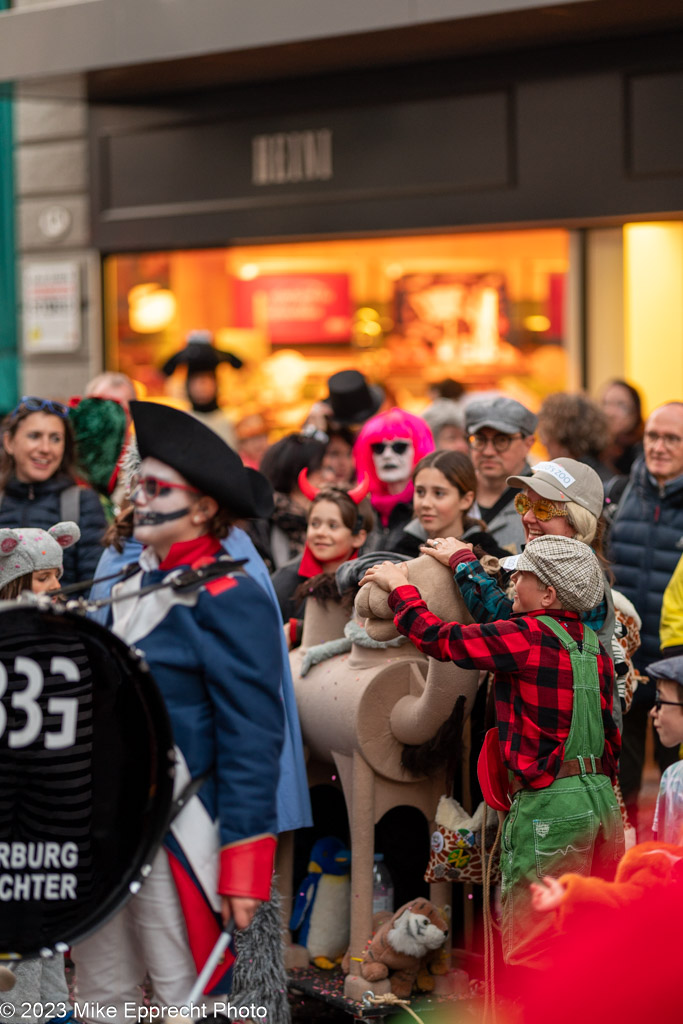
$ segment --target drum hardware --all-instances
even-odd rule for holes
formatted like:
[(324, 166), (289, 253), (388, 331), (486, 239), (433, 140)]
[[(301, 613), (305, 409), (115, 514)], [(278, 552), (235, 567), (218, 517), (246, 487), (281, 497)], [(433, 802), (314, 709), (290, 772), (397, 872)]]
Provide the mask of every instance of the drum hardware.
[[(141, 597), (161, 589), (170, 588), (178, 592), (189, 593), (207, 583), (225, 576), (243, 567), (249, 559), (234, 559), (221, 558), (196, 569), (189, 569), (143, 587), (133, 593), (113, 594), (106, 598), (91, 600), (85, 598), (69, 599), (65, 606), (67, 610), (82, 614), (123, 601)], [(55, 592), (50, 596), (59, 598), (62, 591)], [(80, 585), (73, 585), (73, 589), (80, 589)], [(134, 573), (128, 573), (126, 579)]]
[(184, 1004), (190, 1007), (197, 1005), (200, 1001), (205, 987), (209, 981), (214, 971), (220, 962), (233, 936), (235, 923), (231, 920), (222, 930), (209, 956)]
[(97, 583), (108, 582), (112, 580), (124, 581), (129, 578), (140, 570), (140, 565), (136, 562), (126, 564), (119, 572), (107, 575), (73, 583), (52, 592), (50, 596), (60, 598), (64, 595), (74, 593), (91, 587)]

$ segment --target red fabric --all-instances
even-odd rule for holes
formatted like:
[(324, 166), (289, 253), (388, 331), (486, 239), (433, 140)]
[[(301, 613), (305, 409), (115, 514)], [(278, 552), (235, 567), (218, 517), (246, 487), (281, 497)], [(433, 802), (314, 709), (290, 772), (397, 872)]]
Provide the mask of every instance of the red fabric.
[(510, 809), (510, 801), (508, 793), (509, 785), (508, 773), (501, 759), (498, 731), (495, 727), (487, 730), (477, 763), (477, 774), (482, 793), (488, 806), (506, 812)]
[(466, 562), (477, 561), (477, 558), (472, 551), (466, 548), (455, 551), (449, 560), (449, 564), (452, 571), (454, 572), (458, 565)]
[[(176, 886), (187, 931), (189, 945), (198, 974), (207, 960), (220, 934), (220, 928), (214, 912), (206, 902), (201, 892), (187, 874), (178, 860), (170, 852), (166, 850), (173, 879)], [(225, 953), (223, 962), (217, 966), (204, 990), (204, 994), (220, 990), (217, 986), (222, 976), (232, 965), (235, 959), (229, 947)]]
[(205, 590), (212, 596), (216, 596), (236, 586), (237, 586), (237, 580), (228, 576), (227, 576), (213, 580), (205, 585)]
[(273, 835), (267, 835), (253, 840), (234, 844), (221, 849), (218, 889), (220, 893), (231, 896), (241, 896), (264, 900), (269, 900), (277, 841)]
[[(521, 1003), (519, 1017), (526, 1024), (647, 1024), (678, 1024), (681, 1020), (681, 958), (680, 929), (683, 916), (683, 884), (679, 872), (681, 862), (664, 864), (663, 872), (648, 854), (648, 849), (661, 844), (645, 844), (628, 852), (620, 863), (615, 884), (595, 879), (580, 879), (582, 890), (568, 891), (565, 900), (572, 903), (571, 914), (563, 918), (563, 934), (559, 934), (552, 945), (552, 965), (543, 971), (530, 971), (519, 979), (515, 1000)], [(611, 980), (607, 980), (605, 967), (610, 949), (621, 951), (622, 963)], [(619, 875), (628, 859), (641, 869), (622, 882)], [(664, 850), (683, 853), (679, 848), (662, 846)], [(560, 879), (566, 886), (569, 875)]]
[(289, 618), (289, 634), (290, 646), (294, 647), (297, 642), (297, 637), (299, 620), (295, 618)]
[[(306, 543), (303, 553), (298, 573), (306, 578), (310, 578), (324, 572), (324, 568), (327, 562), (316, 558), (312, 553)], [(358, 549), (351, 549), (346, 561), (355, 560), (358, 556)], [(336, 557), (330, 561), (337, 561)]]
[(198, 538), (182, 542), (177, 542), (172, 545), (167, 555), (158, 567), (164, 570), (174, 568), (181, 565), (189, 565), (194, 569), (213, 560), (212, 556), (221, 550), (221, 544), (216, 538), (210, 535), (204, 535)]
[(396, 505), (400, 503), (408, 504), (412, 505), (414, 488), (412, 480), (409, 480), (404, 489), (400, 492), (396, 494), (382, 494), (376, 493), (372, 495), (371, 502), (373, 507), (378, 514), (384, 526), (388, 525), (390, 515)]
[[(444, 622), (429, 611), (416, 588), (406, 585), (396, 589), (389, 595), (389, 605), (395, 612), (395, 626), (424, 653), (441, 661), (452, 661), (463, 667), (489, 670), (495, 673), (495, 704), (502, 759), (505, 767), (511, 770), (530, 788), (543, 788), (554, 782), (564, 757), (564, 746), (570, 731), (573, 702), (573, 676), (569, 654), (549, 628), (538, 621), (538, 616), (546, 614), (557, 620), (576, 642), (582, 643), (583, 627), (576, 612), (563, 610), (537, 610), (488, 623), (465, 625)], [(601, 647), (597, 660), (605, 741), (602, 766), (613, 781), (616, 777), (616, 764), (622, 741), (612, 718), (613, 663), (606, 651)]]

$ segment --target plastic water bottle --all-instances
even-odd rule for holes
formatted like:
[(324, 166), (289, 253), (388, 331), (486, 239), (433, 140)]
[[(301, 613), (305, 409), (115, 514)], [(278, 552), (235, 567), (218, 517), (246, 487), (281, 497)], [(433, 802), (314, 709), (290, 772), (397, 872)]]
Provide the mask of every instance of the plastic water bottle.
[(393, 914), (394, 910), (394, 890), (391, 876), (384, 862), (384, 855), (377, 852), (374, 856), (373, 875), (373, 915), (378, 912), (386, 910)]

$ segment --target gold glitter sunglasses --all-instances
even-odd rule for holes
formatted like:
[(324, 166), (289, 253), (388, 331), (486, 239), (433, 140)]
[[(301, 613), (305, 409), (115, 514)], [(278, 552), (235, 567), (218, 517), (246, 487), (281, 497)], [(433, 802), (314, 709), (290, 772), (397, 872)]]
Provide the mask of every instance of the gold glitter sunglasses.
[(521, 517), (531, 510), (536, 518), (539, 522), (546, 522), (556, 517), (568, 517), (568, 512), (564, 509), (558, 508), (551, 500), (541, 498), (533, 503), (524, 493), (519, 493), (515, 498), (514, 505), (515, 509)]

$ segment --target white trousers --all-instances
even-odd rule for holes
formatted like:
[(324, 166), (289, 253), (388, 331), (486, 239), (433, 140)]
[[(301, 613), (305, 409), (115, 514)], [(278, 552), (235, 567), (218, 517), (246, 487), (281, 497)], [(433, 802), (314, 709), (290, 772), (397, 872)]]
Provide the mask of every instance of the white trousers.
[[(151, 872), (139, 891), (113, 919), (91, 936), (72, 948), (72, 957), (75, 965), (77, 1016), (84, 1021), (98, 1022), (104, 1018), (96, 1007), (116, 1007), (116, 1017), (108, 1017), (120, 1024), (137, 1020), (137, 1009), (141, 1004), (141, 986), (147, 973), (151, 979), (153, 1006), (186, 1006), (188, 996), (197, 978), (197, 973), (189, 947), (184, 919), (170, 869), (166, 852), (162, 849), (155, 857)], [(202, 997), (209, 1014), (215, 1000)]]

